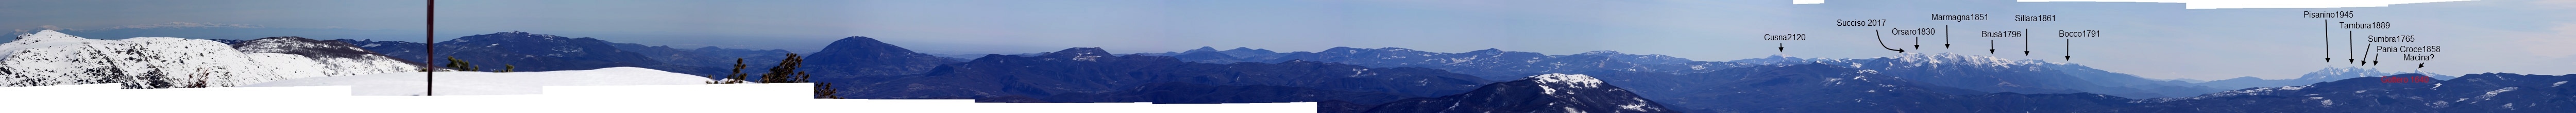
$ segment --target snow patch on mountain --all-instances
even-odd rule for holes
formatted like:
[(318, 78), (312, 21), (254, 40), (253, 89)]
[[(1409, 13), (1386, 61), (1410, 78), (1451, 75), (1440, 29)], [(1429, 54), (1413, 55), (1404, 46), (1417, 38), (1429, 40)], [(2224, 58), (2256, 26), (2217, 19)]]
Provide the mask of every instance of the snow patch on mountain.
[(2239, 96), (2244, 95), (2266, 95), (2276, 91), (2291, 90), (2301, 90), (2315, 85), (2301, 85), (2299, 86), (2268, 87), (2248, 88), (2249, 89), (2234, 90), (2222, 92), (2207, 94), (2202, 96), (2183, 98), (2184, 99), (2203, 99), (2209, 97)]
[[(1423, 98), (1407, 99), (1378, 106), (1367, 112), (1446, 112), (1473, 111), (1492, 112), (1539, 112), (1562, 113), (1598, 112), (1619, 113), (1675, 113), (1659, 104), (1643, 98), (1618, 86), (1608, 85), (1590, 76), (1577, 74), (1543, 74), (1525, 77), (1518, 80), (1484, 85), (1477, 90), (1453, 95)], [(1526, 109), (1529, 108), (1552, 108), (1562, 109)], [(1527, 90), (1535, 87), (1538, 91)]]
[(1554, 73), (1550, 74), (1539, 75), (1527, 77), (1541, 84), (1568, 86), (1578, 88), (1597, 88), (1603, 82), (1590, 76), (1577, 74), (1571, 74)]
[(2494, 99), (2491, 97), (2494, 97), (2501, 93), (2505, 92), (2512, 91), (2519, 89), (2519, 87), (2506, 87), (2504, 88), (2503, 88), (2486, 92), (2482, 95), (2475, 97), (2481, 100), (2489, 100)]
[(246, 85), (241, 87), (331, 86), (352, 86), (352, 95), (371, 96), (393, 96), (430, 94), (422, 88), (433, 89), (436, 95), (505, 95), (540, 94), (543, 86), (592, 86), (615, 85), (670, 85), (703, 84), (711, 80), (702, 77), (651, 69), (632, 67), (613, 67), (600, 69), (530, 72), (475, 72), (467, 71), (437, 72), (434, 86), (422, 86), (429, 83), (427, 72), (393, 73), (296, 79)]

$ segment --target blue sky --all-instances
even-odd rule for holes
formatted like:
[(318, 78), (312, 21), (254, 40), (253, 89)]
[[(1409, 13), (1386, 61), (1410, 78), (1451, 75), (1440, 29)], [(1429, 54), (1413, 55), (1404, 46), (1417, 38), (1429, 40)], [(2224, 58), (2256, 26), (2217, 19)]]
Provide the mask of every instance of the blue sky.
[(176, 22), (209, 23), (252, 24), (278, 27), (376, 29), (421, 30), (425, 27), (427, 2), (413, 1), (321, 0), (250, 0), (228, 1), (176, 0), (12, 0), (0, 2), (0, 28), (33, 30), (49, 25), (61, 28), (95, 29), (119, 26)]
[[(226, 39), (247, 39), (282, 36), (297, 36), (322, 39), (370, 39), (391, 40), (408, 39), (417, 40), (426, 33), (427, 1), (358, 0), (245, 0), (223, 1), (199, 0), (10, 0), (0, 2), (0, 31), (12, 34), (48, 30), (55, 30), (95, 39), (121, 39), (135, 37), (168, 37)], [(162, 27), (166, 28), (135, 29), (119, 27)], [(222, 30), (207, 30), (194, 28), (218, 28)], [(170, 27), (191, 29), (166, 29)]]

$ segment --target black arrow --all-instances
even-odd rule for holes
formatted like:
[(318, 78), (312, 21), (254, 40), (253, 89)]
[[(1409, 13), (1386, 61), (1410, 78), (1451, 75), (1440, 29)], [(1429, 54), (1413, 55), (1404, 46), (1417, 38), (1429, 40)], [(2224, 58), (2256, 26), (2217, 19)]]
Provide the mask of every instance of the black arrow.
[(2070, 39), (2066, 39), (2066, 43), (2064, 44), (2068, 45), (2065, 47), (2067, 52), (2063, 54), (2066, 54), (2065, 57), (2067, 60), (2071, 61), (2071, 37)]
[(2026, 38), (2025, 39), (2025, 52), (2025, 56), (2027, 56), (2031, 55), (2029, 40), (2029, 36), (2027, 36), (2028, 32), (2028, 30), (2026, 29), (2019, 35), (2017, 36), (2022, 37)]
[(2330, 38), (2331, 34), (2330, 33), (2332, 26), (2329, 20), (2322, 20), (2320, 24), (2327, 24), (2320, 28), (2324, 29), (2321, 33), (2322, 42), (2325, 44), (2322, 48), (2325, 49), (2325, 54), (2321, 54), (2327, 56), (2323, 59), (2327, 62), (2331, 62), (2331, 50), (2330, 45), (2331, 47)]
[(1920, 37), (1915, 37), (1915, 43), (1917, 44), (1915, 44), (1913, 49), (1920, 49)]
[(2374, 57), (2376, 56), (2380, 56), (2385, 54), (2374, 54), (2372, 58), (2373, 59), (2371, 63), (2373, 65), (2380, 64), (2379, 62), (2384, 60), (2380, 60), (2376, 58), (2385, 58), (2383, 57)]
[(1883, 36), (1879, 35), (1879, 31), (1877, 30), (1873, 30), (1874, 38), (1878, 38), (1877, 39), (1881, 46), (1885, 49), (1902, 53), (1904, 52), (1904, 50), (1891, 48), (1887, 47), (1884, 43)]
[(1990, 50), (1989, 48), (1990, 54), (1994, 54), (1997, 50), (1994, 47), (1994, 40), (1990, 40)]
[(1785, 43), (1781, 43), (1780, 42), (1779, 47), (1778, 46), (1780, 52), (1785, 52)]
[(1946, 49), (1951, 47), (1950, 40), (1950, 35), (1947, 31), (1949, 30), (1949, 27), (1946, 25), (1944, 25), (1944, 28), (1940, 29), (1944, 32), (1942, 33), (1944, 36), (1944, 42), (1943, 47)]
[(2424, 63), (2419, 63), (2418, 69), (2419, 67), (2419, 69), (2427, 66), (2424, 65), (2426, 64)]
[[(2353, 46), (2349, 46), (2349, 44), (2354, 44), (2352, 37), (2351, 38), (2352, 32), (2348, 30), (2347, 38), (2348, 46), (2347, 51), (2348, 49), (2348, 55), (2356, 55), (2357, 52), (2352, 52), (2357, 50), (2358, 49), (2354, 49)], [(2350, 58), (2353, 57), (2358, 57), (2356, 56), (2348, 56), (2347, 60), (2349, 64), (2350, 63), (2358, 63), (2356, 58)]]

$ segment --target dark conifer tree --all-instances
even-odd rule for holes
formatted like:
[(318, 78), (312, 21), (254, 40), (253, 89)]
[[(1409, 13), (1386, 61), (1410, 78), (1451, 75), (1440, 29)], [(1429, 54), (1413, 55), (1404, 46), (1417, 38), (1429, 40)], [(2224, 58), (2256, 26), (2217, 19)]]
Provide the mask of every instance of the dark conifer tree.
[(845, 99), (837, 96), (837, 92), (831, 83), (816, 83), (816, 88), (815, 86), (814, 92), (815, 98), (820, 99)]
[(732, 74), (725, 75), (726, 78), (720, 79), (714, 83), (724, 84), (739, 83), (749, 77), (745, 74), (740, 71), (748, 66), (742, 62), (745, 60), (741, 58), (737, 58), (736, 62), (737, 64), (733, 66)]
[(770, 72), (763, 74), (758, 82), (763, 83), (799, 83), (806, 82), (801, 79), (804, 75), (800, 72), (795, 71), (801, 64), (802, 58), (798, 54), (790, 53), (776, 66), (770, 69)]
[(452, 56), (446, 60), (451, 61), (445, 67), (461, 71), (479, 71), (479, 69), (467, 62), (463, 60), (457, 59)]

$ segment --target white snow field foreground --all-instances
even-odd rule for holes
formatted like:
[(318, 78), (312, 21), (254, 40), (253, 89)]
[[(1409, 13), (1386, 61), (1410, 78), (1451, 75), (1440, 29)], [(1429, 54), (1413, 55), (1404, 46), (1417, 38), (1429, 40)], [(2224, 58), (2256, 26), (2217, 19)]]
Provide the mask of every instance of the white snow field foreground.
[(589, 86), (612, 85), (672, 85), (705, 84), (709, 79), (692, 75), (675, 73), (651, 69), (631, 67), (612, 67), (589, 70), (574, 70), (531, 72), (508, 72), (504, 73), (461, 71), (435, 72), (435, 87), (425, 87), (428, 77), (425, 72), (414, 72), (307, 78), (283, 80), (247, 85), (239, 87), (328, 86), (350, 86), (354, 92), (348, 92), (353, 95), (372, 96), (400, 96), (421, 95), (433, 92), (423, 89), (433, 89), (437, 96), (461, 95), (508, 95), (541, 94), (541, 86)]
[(1313, 113), (1316, 106), (1313, 102), (1279, 103), (1217, 104), (1085, 103), (977, 103), (963, 99), (913, 100), (811, 99), (811, 83), (776, 83), (772, 84), (704, 84), (670, 85), (582, 86), (542, 86), (543, 94), (517, 95), (429, 96), (350, 96), (353, 86), (264, 87), (235, 87), (156, 89), (119, 89), (119, 84), (96, 84), (17, 87), (0, 87), (0, 107), (0, 111), (34, 113), (99, 112), (250, 112), (273, 113), (498, 113), (689, 113), (778, 112), (829, 113), (853, 112), (920, 113), (1045, 112), (1199, 113)]

